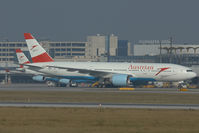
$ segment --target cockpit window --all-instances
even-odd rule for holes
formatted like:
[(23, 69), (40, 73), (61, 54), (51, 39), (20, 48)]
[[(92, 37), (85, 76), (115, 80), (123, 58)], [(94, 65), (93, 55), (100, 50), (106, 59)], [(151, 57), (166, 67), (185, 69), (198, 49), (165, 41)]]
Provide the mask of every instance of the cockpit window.
[(188, 72), (193, 72), (193, 70), (185, 70)]

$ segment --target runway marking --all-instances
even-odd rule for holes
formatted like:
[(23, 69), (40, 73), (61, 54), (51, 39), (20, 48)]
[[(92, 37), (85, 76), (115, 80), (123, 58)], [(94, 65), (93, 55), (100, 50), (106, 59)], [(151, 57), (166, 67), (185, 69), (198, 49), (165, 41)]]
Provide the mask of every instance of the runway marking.
[(76, 107), (81, 108), (79, 107), (88, 108), (99, 108), (97, 107), (104, 108), (132, 108), (149, 109), (188, 109), (199, 110), (199, 104), (115, 104), (91, 103), (38, 103), (34, 103), (16, 102), (1, 102), (0, 105), (0, 107), (54, 107), (58, 108), (63, 107)]

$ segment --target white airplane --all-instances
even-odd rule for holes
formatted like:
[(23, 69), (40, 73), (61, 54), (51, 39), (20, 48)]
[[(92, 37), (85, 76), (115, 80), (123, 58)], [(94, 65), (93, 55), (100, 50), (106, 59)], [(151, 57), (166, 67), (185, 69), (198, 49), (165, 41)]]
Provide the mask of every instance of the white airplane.
[(17, 70), (22, 72), (26, 74), (35, 75), (40, 74), (42, 73), (39, 73), (30, 69), (27, 69), (29, 68), (25, 66), (24, 68), (24, 64), (29, 64), (30, 62), (23, 52), (22, 51), (21, 49), (16, 49), (16, 53), (19, 65), (20, 65), (20, 68), (17, 68)]
[[(21, 49), (16, 49), (16, 53), (19, 65), (20, 65), (20, 68), (17, 68), (17, 70), (25, 74), (27, 74), (31, 75), (36, 75), (37, 78), (38, 77), (41, 75), (46, 75), (44, 74), (30, 69), (26, 66), (23, 65), (31, 63), (22, 51)], [(35, 80), (35, 78), (36, 77), (34, 76), (33, 76), (33, 80)], [(43, 77), (44, 76), (40, 77), (43, 78)]]
[[(46, 84), (49, 86), (55, 86), (55, 83), (57, 83), (57, 85), (65, 84), (64, 80), (66, 79), (59, 79), (54, 77), (50, 77), (48, 76), (50, 75), (46, 74), (36, 71), (30, 69), (26, 66), (23, 65), (31, 63), (22, 51), (21, 49), (16, 49), (16, 52), (17, 58), (20, 66), (21, 67), (16, 69), (22, 73), (30, 75), (33, 75), (32, 79), (36, 81), (43, 82), (47, 81), (46, 82)], [(42, 59), (38, 61), (34, 61), (35, 63), (42, 62), (44, 61)], [(46, 61), (45, 59), (44, 63)]]
[(54, 62), (44, 49), (40, 46), (36, 39), (29, 33), (24, 33), (24, 36), (33, 61), (35, 62), (45, 60), (41, 63), (33, 63), (27, 64), (30, 68), (39, 72), (51, 75), (64, 77), (67, 84), (74, 79), (89, 79), (98, 80), (102, 86), (109, 84), (116, 86), (128, 86), (132, 82), (139, 80), (156, 81), (181, 81), (189, 79), (196, 77), (196, 73), (191, 70), (190, 68), (179, 65), (174, 64), (158, 63), (130, 63), (96, 62)]

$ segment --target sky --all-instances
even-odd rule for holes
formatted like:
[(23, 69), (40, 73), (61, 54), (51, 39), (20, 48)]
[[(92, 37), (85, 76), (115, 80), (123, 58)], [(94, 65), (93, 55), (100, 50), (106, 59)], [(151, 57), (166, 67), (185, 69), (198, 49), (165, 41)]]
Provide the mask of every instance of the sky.
[(62, 41), (86, 41), (86, 37), (90, 35), (103, 34), (101, 35), (116, 34), (120, 40), (128, 40), (133, 43), (137, 42), (139, 40), (167, 40), (171, 35), (174, 39), (174, 42), (189, 43), (199, 43), (199, 1), (195, 0), (0, 0), (0, 41), (4, 40), (15, 41), (24, 41), (23, 34), (25, 32), (29, 32), (33, 34), (33, 36), (41, 40)]

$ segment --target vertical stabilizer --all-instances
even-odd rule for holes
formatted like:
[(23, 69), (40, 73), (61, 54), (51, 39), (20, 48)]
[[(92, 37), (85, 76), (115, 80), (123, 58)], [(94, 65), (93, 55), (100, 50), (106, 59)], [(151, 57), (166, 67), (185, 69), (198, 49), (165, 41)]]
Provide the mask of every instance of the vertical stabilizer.
[(23, 52), (22, 51), (21, 49), (16, 49), (16, 53), (19, 64), (26, 64), (30, 63), (30, 62)]
[(24, 33), (24, 37), (25, 39), (30, 53), (33, 63), (46, 62), (52, 62), (54, 61), (49, 55), (37, 41), (31, 34), (32, 33)]

